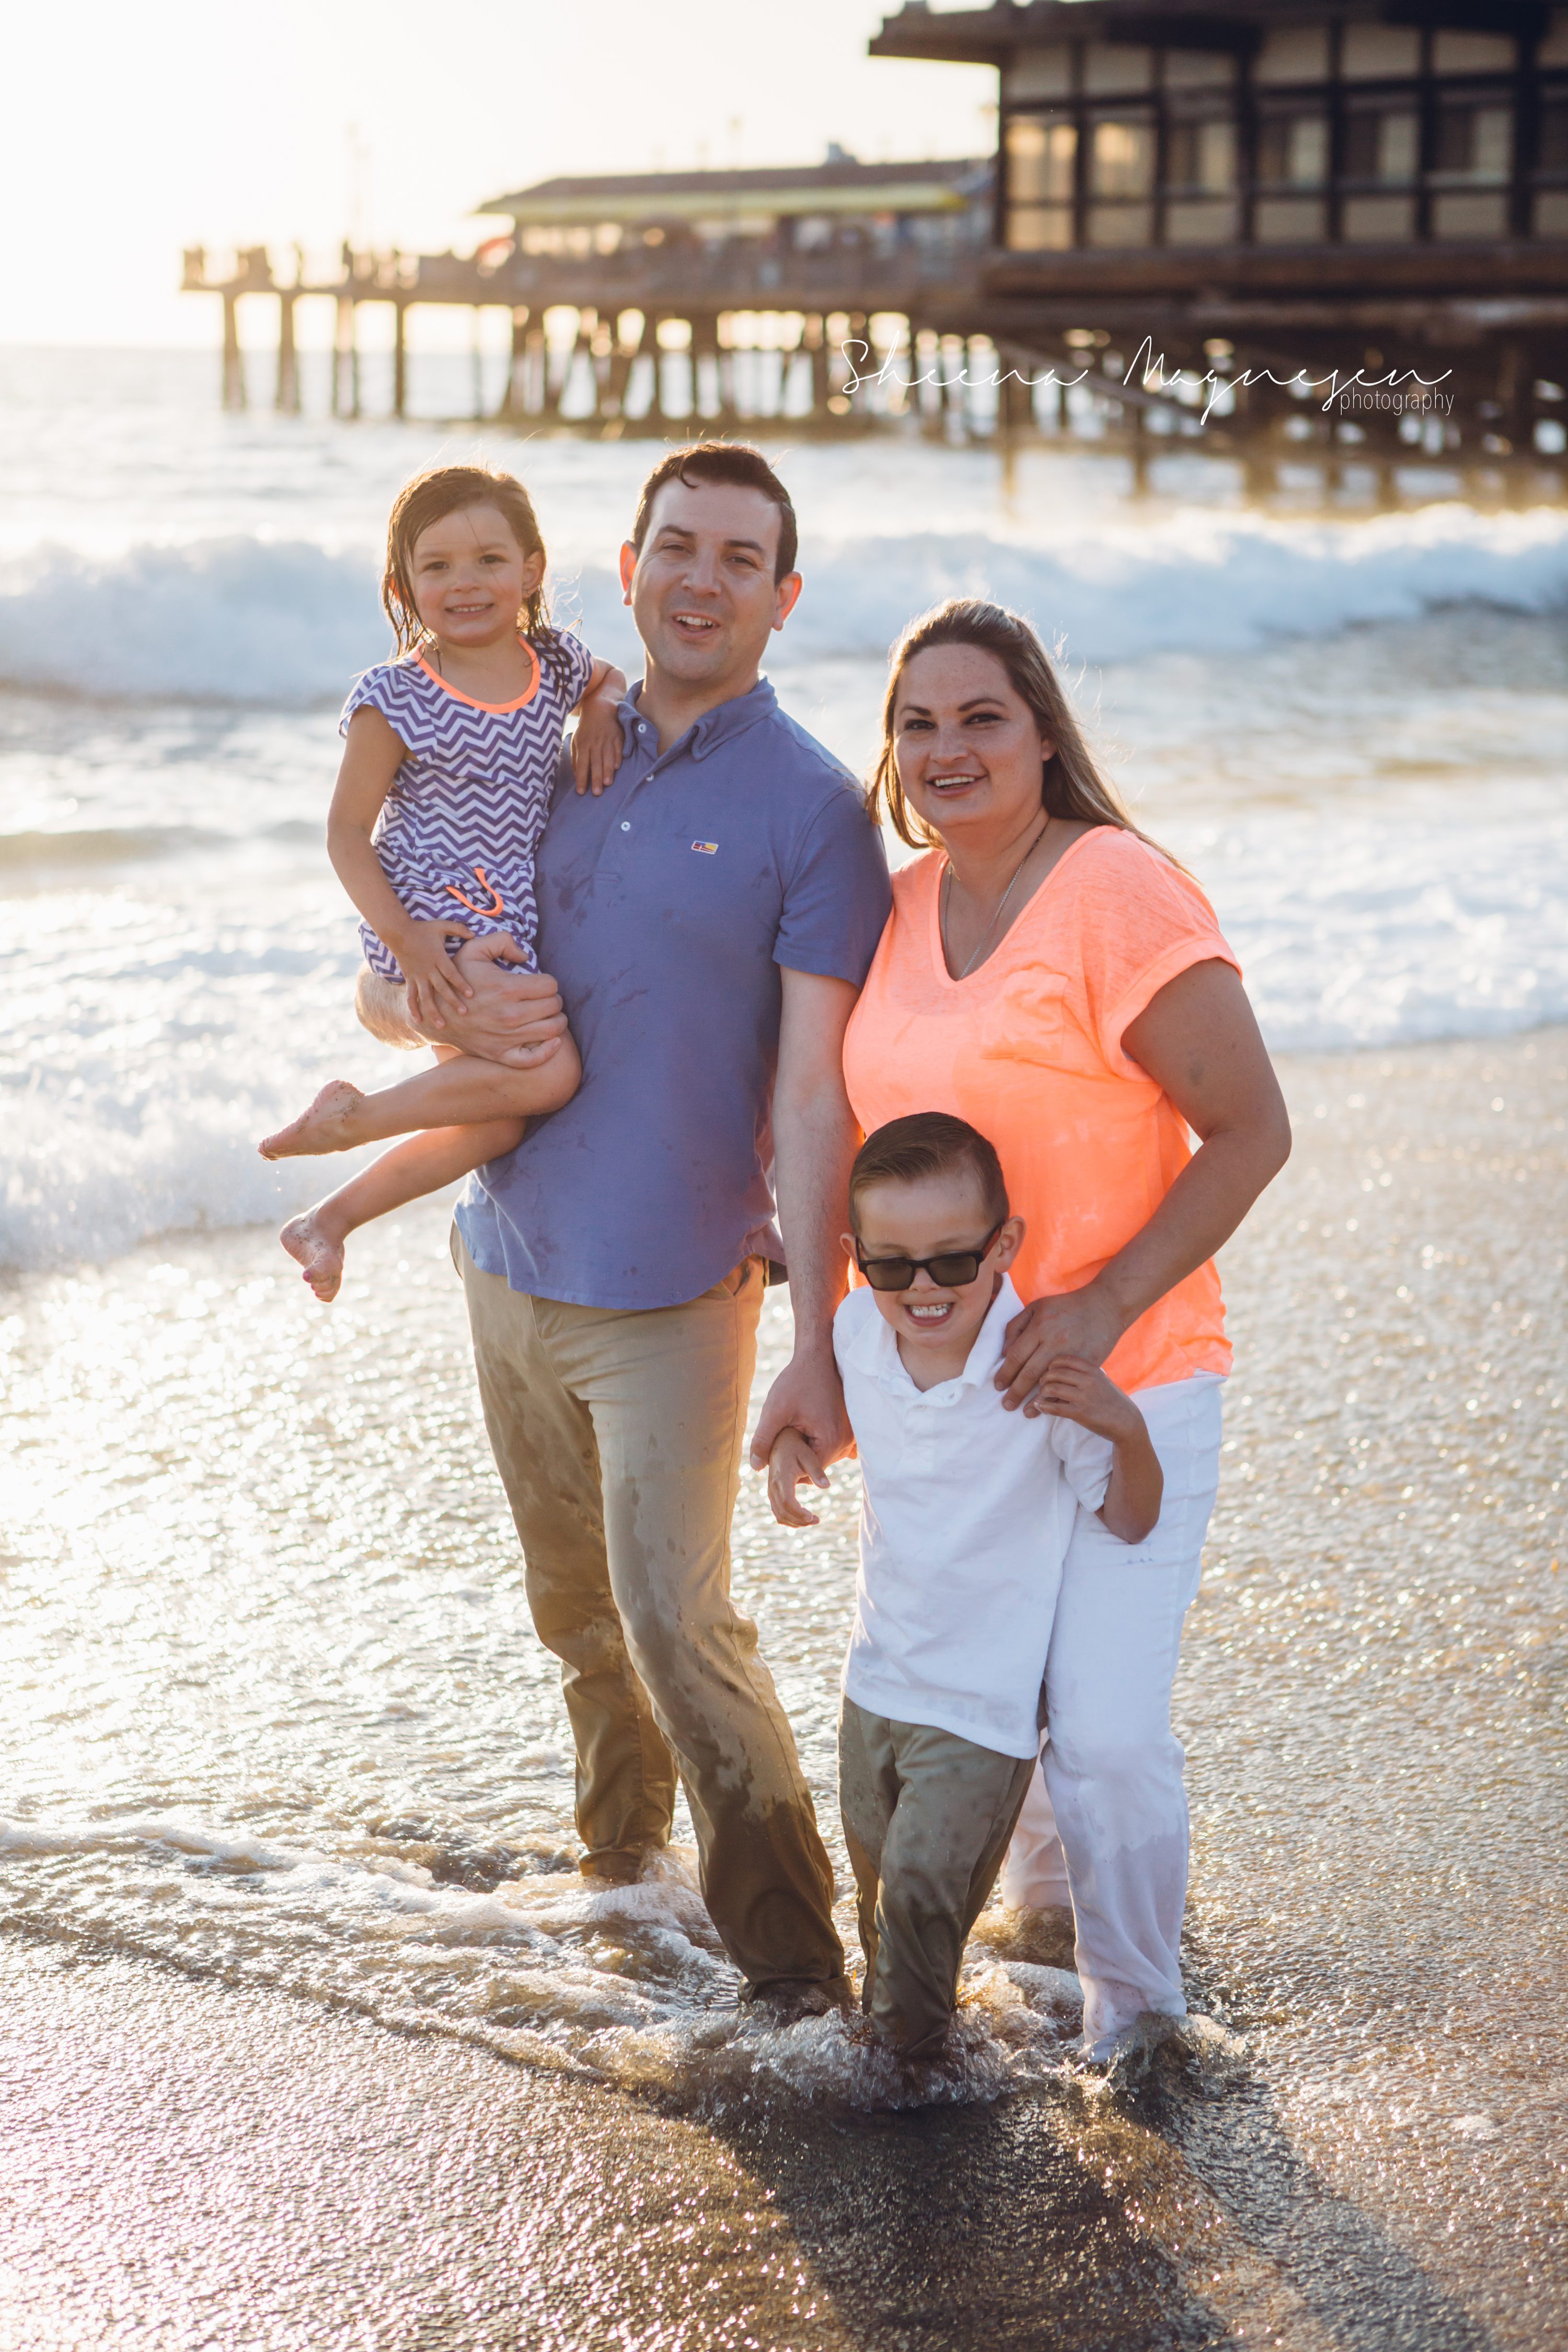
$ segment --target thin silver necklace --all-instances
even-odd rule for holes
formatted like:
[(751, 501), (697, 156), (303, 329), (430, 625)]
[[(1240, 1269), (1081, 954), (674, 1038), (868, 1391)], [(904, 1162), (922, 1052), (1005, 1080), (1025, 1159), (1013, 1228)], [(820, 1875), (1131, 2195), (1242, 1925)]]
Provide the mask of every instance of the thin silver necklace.
[[(983, 951), (988, 945), (1028, 857), (1048, 831), (1053, 819), (1047, 813), (1044, 824), (1028, 843), (994, 911), (990, 921), (964, 967), (953, 976), (959, 982), (967, 977)], [(943, 874), (941, 931), (944, 955), (950, 961), (948, 943), (948, 920), (952, 871), (951, 857)]]

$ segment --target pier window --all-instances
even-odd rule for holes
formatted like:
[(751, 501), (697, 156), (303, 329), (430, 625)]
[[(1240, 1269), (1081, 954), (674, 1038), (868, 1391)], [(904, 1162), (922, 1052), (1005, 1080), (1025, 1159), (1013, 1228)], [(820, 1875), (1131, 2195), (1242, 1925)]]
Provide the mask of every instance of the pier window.
[(1414, 100), (1399, 99), (1353, 103), (1346, 121), (1345, 173), (1352, 190), (1343, 200), (1342, 234), (1349, 242), (1375, 242), (1407, 239), (1414, 236), (1415, 224), (1414, 187), (1418, 166), (1419, 128)]
[(1542, 100), (1538, 135), (1536, 184), (1532, 224), (1536, 236), (1556, 239), (1568, 238), (1568, 86), (1549, 87)]
[(1511, 36), (1438, 29), (1433, 36), (1432, 68), (1440, 77), (1451, 74), (1470, 75), (1513, 72), (1517, 62), (1516, 44)]
[(1082, 70), (1083, 89), (1093, 96), (1131, 93), (1151, 89), (1154, 79), (1154, 52), (1139, 45), (1090, 43), (1084, 52)]
[[(1158, 49), (1094, 39), (1016, 53), (1004, 70), (1003, 241), (1014, 251), (1228, 245), (1246, 234), (1264, 246), (1500, 238), (1511, 230), (1518, 142), (1512, 78), (1521, 69), (1521, 44), (1510, 34), (1341, 19), (1340, 24), (1268, 26), (1248, 61), (1227, 49)], [(1538, 236), (1568, 237), (1568, 76), (1552, 73), (1542, 93), (1538, 138), (1531, 138), (1531, 223)], [(1568, 9), (1554, 12), (1540, 62), (1568, 65)]]
[(1254, 235), (1262, 243), (1308, 243), (1322, 241), (1327, 229), (1324, 193), (1329, 177), (1330, 137), (1328, 114), (1321, 106), (1281, 107), (1277, 102), (1263, 113), (1259, 127), (1258, 156), (1258, 192), (1254, 210)]
[(1145, 246), (1152, 241), (1152, 205), (1156, 142), (1152, 118), (1120, 110), (1117, 114), (1094, 120), (1090, 131), (1089, 243), (1097, 246)]
[(1007, 106), (1044, 99), (1053, 100), (1069, 98), (1073, 88), (1073, 51), (1065, 46), (1053, 48), (1026, 51), (1016, 57), (1002, 74), (1002, 96)]
[(1325, 83), (1330, 72), (1329, 28), (1324, 25), (1276, 27), (1265, 34), (1254, 65), (1254, 80), (1261, 86), (1299, 83)]
[(1508, 102), (1493, 96), (1451, 97), (1445, 93), (1436, 111), (1431, 217), (1432, 234), (1440, 238), (1494, 237), (1506, 234), (1508, 226), (1508, 186), (1513, 161), (1513, 116)]
[(1211, 244), (1231, 241), (1237, 232), (1236, 125), (1230, 114), (1180, 112), (1169, 121), (1167, 140), (1165, 236), (1174, 244)]
[(1344, 25), (1342, 33), (1341, 73), (1346, 80), (1378, 80), (1415, 75), (1419, 71), (1421, 37), (1416, 29), (1363, 23)]
[(1078, 145), (1077, 125), (1063, 118), (1015, 116), (1007, 121), (1005, 136), (1006, 189), (1005, 231), (1006, 246), (1013, 250), (1064, 249), (1074, 242), (1073, 202)]

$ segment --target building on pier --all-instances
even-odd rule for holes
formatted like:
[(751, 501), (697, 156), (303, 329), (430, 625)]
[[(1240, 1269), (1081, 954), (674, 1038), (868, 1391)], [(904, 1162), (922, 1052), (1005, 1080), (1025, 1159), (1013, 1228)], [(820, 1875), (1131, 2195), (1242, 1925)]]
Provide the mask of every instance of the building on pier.
[(358, 414), (356, 313), (363, 304), (390, 305), (395, 312), (393, 408), (401, 415), (406, 400), (405, 316), (419, 304), (505, 309), (511, 315), (512, 366), (500, 413), (658, 425), (672, 414), (726, 421), (768, 410), (770, 399), (799, 418), (851, 419), (858, 404), (843, 347), (867, 339), (870, 321), (896, 319), (906, 336), (961, 334), (994, 212), (990, 162), (861, 163), (835, 147), (820, 166), (557, 178), (492, 199), (478, 210), (510, 224), (468, 255), (359, 254), (345, 247), (335, 276), (275, 280), (265, 251), (246, 251), (216, 275), (200, 247), (185, 254), (186, 289), (221, 292), (225, 304), (225, 402), (244, 402), (236, 304), (248, 294), (273, 292), (281, 305), (278, 401), (284, 407), (299, 403), (292, 319), (295, 302), (317, 295), (336, 299), (339, 326), (332, 404)]
[[(1439, 434), (1494, 457), (1561, 450), (1568, 349), (1568, 9), (1514, 0), (1044, 0), (940, 13), (910, 0), (870, 44), (877, 56), (991, 63), (999, 72), (999, 136), (990, 247), (978, 268), (971, 324), (1010, 353), (1071, 371), (1088, 354), (1115, 352), (1110, 373), (1121, 373), (1144, 344), (1175, 371), (1381, 377), (1407, 369), (1441, 378), (1452, 408)], [(1411, 418), (1365, 403), (1327, 419), (1266, 379), (1228, 397), (1222, 437), (1248, 426), (1390, 442)], [(1158, 415), (1140, 373), (1127, 386), (1133, 431)]]

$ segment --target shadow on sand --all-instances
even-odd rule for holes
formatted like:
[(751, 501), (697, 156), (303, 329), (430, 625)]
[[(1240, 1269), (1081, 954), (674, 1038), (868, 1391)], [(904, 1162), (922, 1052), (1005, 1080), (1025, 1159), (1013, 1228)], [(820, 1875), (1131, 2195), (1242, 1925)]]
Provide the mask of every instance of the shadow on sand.
[(1040, 2352), (1154, 2352), (1240, 2341), (1284, 2347), (1284, 2352), (1499, 2352), (1497, 2342), (1405, 2250), (1294, 2151), (1266, 2090), (1253, 2080), (1205, 2086), (1179, 2055), (1162, 2054), (1134, 2090), (1113, 2091), (1079, 2080), (984, 2106), (864, 2116), (786, 2109), (706, 2120), (784, 2218), (855, 2352), (991, 2352), (991, 2347), (1037, 2347)]

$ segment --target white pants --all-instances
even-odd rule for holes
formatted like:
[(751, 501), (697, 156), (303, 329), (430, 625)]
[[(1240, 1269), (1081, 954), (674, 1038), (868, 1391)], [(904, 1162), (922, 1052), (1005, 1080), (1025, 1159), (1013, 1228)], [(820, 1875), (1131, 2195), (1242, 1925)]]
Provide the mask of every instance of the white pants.
[(1170, 1727), (1170, 1701), (1184, 1616), (1199, 1587), (1202, 1549), (1217, 1487), (1223, 1381), (1206, 1373), (1136, 1394), (1165, 1478), (1160, 1519), (1143, 1544), (1126, 1546), (1081, 1507), (1066, 1559), (1047, 1668), (1042, 1772), (1033, 1777), (1001, 1876), (1002, 1898), (1016, 1908), (1070, 1905), (1076, 1916), (1076, 1964), (1085, 1990), (1083, 2047), (1100, 2057), (1142, 2011), (1185, 2015), (1178, 1954), (1188, 1870), (1189, 1822), (1184, 1779), (1184, 1752)]

